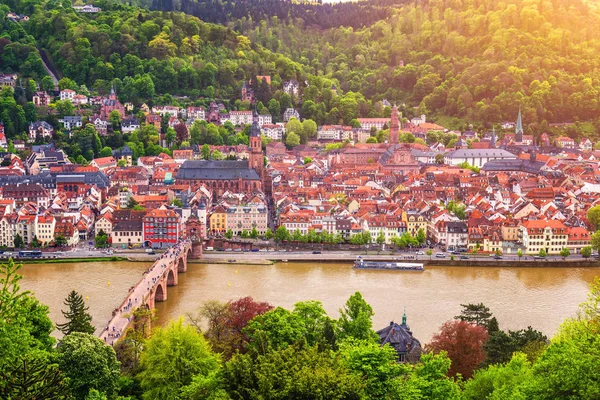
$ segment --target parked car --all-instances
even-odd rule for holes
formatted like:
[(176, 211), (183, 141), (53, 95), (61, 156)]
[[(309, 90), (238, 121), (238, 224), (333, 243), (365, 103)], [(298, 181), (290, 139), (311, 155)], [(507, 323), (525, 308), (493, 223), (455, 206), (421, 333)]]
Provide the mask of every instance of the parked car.
[(469, 259), (469, 257), (465, 255), (462, 255), (461, 254), (460, 259)]
[(446, 256), (446, 254), (442, 253), (436, 253), (436, 257), (439, 258), (445, 258)]
[(426, 254), (422, 251), (418, 251), (417, 250), (416, 255), (423, 255)]
[(537, 256), (534, 256), (534, 260), (538, 260), (545, 259), (545, 257), (539, 256), (535, 255)]
[(498, 255), (496, 255), (495, 254), (494, 259), (498, 260), (503, 259), (503, 257)]
[(312, 254), (321, 254), (321, 251), (313, 251)]

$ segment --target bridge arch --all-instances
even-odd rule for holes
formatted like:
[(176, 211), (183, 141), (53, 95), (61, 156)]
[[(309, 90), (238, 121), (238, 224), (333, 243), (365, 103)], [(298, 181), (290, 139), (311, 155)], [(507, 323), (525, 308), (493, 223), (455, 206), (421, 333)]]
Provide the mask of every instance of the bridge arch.
[(154, 294), (154, 302), (159, 302), (166, 301), (167, 299), (167, 292), (166, 285), (162, 281), (157, 284)]
[(178, 272), (186, 272), (187, 270), (187, 264), (184, 256), (180, 256), (177, 262), (177, 268)]
[(178, 273), (177, 269), (169, 269), (167, 276), (167, 286), (174, 286), (178, 284)]

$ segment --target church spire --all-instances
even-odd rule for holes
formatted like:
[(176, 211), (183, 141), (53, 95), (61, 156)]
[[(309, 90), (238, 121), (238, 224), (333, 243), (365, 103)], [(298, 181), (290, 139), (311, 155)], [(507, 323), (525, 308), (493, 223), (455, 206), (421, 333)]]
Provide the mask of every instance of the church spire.
[(407, 325), (407, 319), (406, 310), (404, 306), (404, 313), (402, 317), (402, 325), (405, 326)]
[(519, 111), (516, 123), (515, 132), (515, 142), (521, 143), (523, 140), (523, 132), (522, 117), (521, 110), (519, 107)]
[(490, 143), (490, 148), (495, 148), (496, 146), (496, 142), (497, 140), (495, 131), (495, 127), (493, 125), (492, 132)]

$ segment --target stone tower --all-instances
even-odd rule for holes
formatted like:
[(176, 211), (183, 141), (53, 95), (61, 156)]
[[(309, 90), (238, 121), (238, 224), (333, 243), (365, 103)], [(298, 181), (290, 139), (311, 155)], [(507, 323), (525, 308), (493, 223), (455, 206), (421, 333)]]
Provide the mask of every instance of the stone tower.
[(398, 144), (399, 140), (399, 131), (400, 127), (399, 123), (398, 112), (396, 105), (394, 105), (392, 109), (391, 118), (391, 122), (389, 132), (389, 144), (394, 145), (394, 144)]
[(250, 147), (249, 166), (255, 170), (262, 179), (263, 168), (264, 166), (264, 158), (262, 150), (262, 145), (260, 128), (258, 122), (258, 115), (255, 110), (254, 115), (253, 122), (250, 133), (249, 141)]

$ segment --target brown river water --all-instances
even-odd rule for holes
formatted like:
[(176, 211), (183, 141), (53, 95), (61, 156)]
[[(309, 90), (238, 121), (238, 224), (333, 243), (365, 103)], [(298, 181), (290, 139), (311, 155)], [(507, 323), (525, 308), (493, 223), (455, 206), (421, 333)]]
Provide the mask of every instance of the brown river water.
[[(161, 324), (188, 313), (194, 313), (202, 302), (208, 300), (226, 301), (246, 296), (290, 309), (295, 302), (306, 300), (320, 300), (331, 317), (338, 317), (340, 309), (351, 294), (359, 290), (374, 309), (374, 328), (379, 329), (393, 320), (400, 321), (405, 307), (409, 324), (415, 336), (423, 342), (428, 342), (443, 322), (460, 313), (460, 303), (485, 303), (497, 317), (502, 329), (521, 329), (530, 325), (551, 337), (564, 319), (575, 315), (578, 304), (586, 299), (590, 282), (600, 273), (600, 269), (588, 268), (489, 268), (432, 266), (421, 272), (399, 271), (353, 270), (350, 263), (300, 263), (291, 262), (268, 265), (189, 264), (187, 273), (179, 275), (179, 285), (167, 289), (167, 302), (157, 303), (157, 321)], [(95, 325), (100, 329), (105, 325), (113, 309), (121, 303), (130, 287), (139, 280), (143, 272), (151, 263), (127, 262), (27, 264), (20, 271), (24, 278), (21, 283), (22, 288), (33, 291), (38, 299), (49, 306), (52, 321), (62, 322), (63, 300), (73, 288), (85, 297)]]

